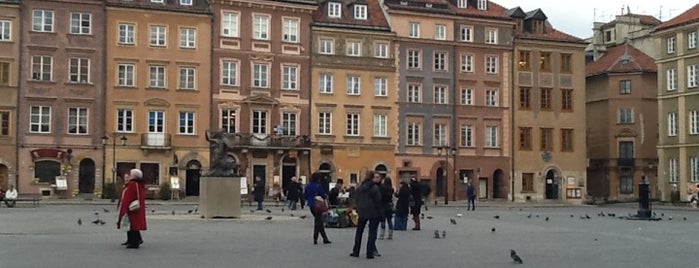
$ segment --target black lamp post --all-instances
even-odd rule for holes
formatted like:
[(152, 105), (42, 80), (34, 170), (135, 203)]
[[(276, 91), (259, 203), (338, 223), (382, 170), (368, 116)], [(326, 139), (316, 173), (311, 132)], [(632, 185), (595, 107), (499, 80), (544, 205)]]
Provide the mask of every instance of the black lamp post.
[[(117, 176), (116, 153), (116, 136), (115, 139), (113, 143), (112, 144), (112, 171), (113, 175), (112, 182), (114, 184), (113, 191), (114, 191), (112, 197), (116, 196), (116, 180)], [(102, 196), (104, 199), (104, 187), (105, 183), (104, 168), (106, 165), (103, 160), (103, 170), (102, 183), (103, 191)], [(119, 139), (123, 147), (128, 139), (126, 137), (122, 135)], [(107, 141), (110, 139), (106, 136), (102, 136), (102, 142), (105, 148), (106, 149)], [(106, 150), (105, 150), (103, 154), (103, 158), (105, 158), (106, 154)]]
[(448, 188), (449, 183), (448, 182), (448, 171), (447, 173), (448, 165), (448, 158), (450, 155), (452, 156), (456, 155), (456, 149), (454, 148), (450, 148), (447, 146), (441, 146), (443, 147), (438, 147), (438, 155), (442, 155), (443, 152), (445, 158), (443, 166), (444, 186), (444, 204), (448, 206), (448, 201), (449, 197)]

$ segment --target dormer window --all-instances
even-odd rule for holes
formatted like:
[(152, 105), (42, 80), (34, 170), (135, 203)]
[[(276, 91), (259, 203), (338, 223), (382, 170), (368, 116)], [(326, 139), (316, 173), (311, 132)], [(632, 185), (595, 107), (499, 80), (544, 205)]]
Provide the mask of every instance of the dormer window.
[(478, 0), (477, 3), (477, 9), (480, 10), (487, 10), (487, 0)]
[(155, 3), (162, 3), (165, 1), (161, 0), (150, 0), (150, 2)]
[(457, 4), (458, 8), (467, 8), (467, 0), (458, 0)]
[(180, 5), (191, 6), (193, 5), (193, 1), (195, 0), (180, 0)]
[(328, 4), (328, 17), (333, 18), (341, 18), (341, 4), (339, 3), (332, 2)]
[(354, 15), (355, 19), (364, 20), (368, 19), (367, 18), (367, 6), (365, 5), (355, 5), (354, 8)]

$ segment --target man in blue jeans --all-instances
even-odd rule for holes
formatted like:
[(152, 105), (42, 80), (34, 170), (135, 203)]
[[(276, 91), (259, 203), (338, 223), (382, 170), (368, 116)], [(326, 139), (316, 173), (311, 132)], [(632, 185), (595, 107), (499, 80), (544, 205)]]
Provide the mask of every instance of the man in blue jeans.
[(366, 253), (367, 259), (372, 259), (376, 256), (380, 256), (376, 247), (376, 242), (379, 224), (384, 217), (383, 210), (381, 204), (381, 194), (379, 184), (381, 181), (381, 176), (373, 171), (367, 171), (367, 176), (355, 193), (356, 201), (356, 210), (359, 218), (355, 236), (355, 240), (352, 252), (350, 256), (355, 257), (359, 257), (363, 233), (368, 221), (369, 225), (369, 230)]

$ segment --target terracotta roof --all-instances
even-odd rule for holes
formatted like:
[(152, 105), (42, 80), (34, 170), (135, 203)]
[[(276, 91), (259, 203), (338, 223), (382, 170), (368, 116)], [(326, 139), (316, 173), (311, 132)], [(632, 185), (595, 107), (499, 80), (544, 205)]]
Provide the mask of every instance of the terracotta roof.
[(156, 10), (190, 13), (211, 14), (208, 2), (205, 0), (192, 0), (194, 5), (188, 6), (179, 4), (179, 0), (163, 0), (163, 3), (154, 3), (149, 0), (106, 0), (106, 6), (115, 6), (119, 7), (132, 8)]
[[(352, 28), (368, 28), (376, 30), (390, 31), (390, 26), (385, 16), (378, 0), (330, 0), (321, 2), (319, 7), (313, 14), (314, 25), (333, 26)], [(354, 4), (363, 4), (367, 5), (367, 20), (355, 19), (353, 10)], [(328, 3), (341, 3), (341, 18), (332, 18), (328, 17)]]
[(639, 18), (640, 22), (640, 23), (650, 25), (658, 25), (662, 23), (663, 22), (651, 15), (633, 14), (627, 14), (630, 15), (630, 16)]
[(569, 34), (563, 32), (556, 29), (547, 21), (545, 25), (543, 33), (534, 33), (526, 32), (517, 34), (516, 38), (531, 39), (540, 40), (559, 41), (577, 43), (584, 43), (584, 40)]
[[(618, 73), (641, 72), (656, 72), (657, 68), (654, 59), (627, 43), (609, 47), (608, 47), (605, 55), (600, 58), (596, 61), (588, 63), (586, 66), (586, 76), (591, 76), (606, 73)], [(628, 63), (624, 64), (624, 58), (628, 59)]]
[(476, 1), (469, 0), (466, 8), (459, 8), (456, 3), (449, 0), (450, 8), (460, 15), (466, 15), (478, 17), (490, 18), (505, 19), (509, 20), (508, 9), (507, 9), (492, 1), (488, 1), (487, 8), (486, 10), (480, 10), (477, 8)]
[[(489, 0), (486, 11), (477, 9), (476, 0), (468, 0), (467, 7), (465, 8), (459, 8), (456, 2), (458, 0), (386, 0), (384, 4), (391, 9), (402, 10), (406, 10), (429, 13), (436, 13), (452, 15), (461, 15), (470, 17), (487, 18), (505, 20), (511, 20), (505, 8)], [(429, 7), (425, 4), (431, 4)]]
[(657, 31), (673, 27), (691, 23), (699, 22), (699, 3), (694, 6), (683, 13), (663, 23), (656, 27), (655, 31)]

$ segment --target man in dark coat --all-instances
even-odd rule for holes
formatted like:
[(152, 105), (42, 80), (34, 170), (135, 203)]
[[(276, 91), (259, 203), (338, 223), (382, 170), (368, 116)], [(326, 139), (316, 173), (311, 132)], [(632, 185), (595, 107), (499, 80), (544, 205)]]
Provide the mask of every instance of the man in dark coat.
[(423, 191), (422, 186), (418, 180), (413, 176), (410, 183), (412, 198), (412, 204), (410, 204), (410, 211), (413, 217), (412, 218), (416, 226), (411, 230), (421, 230), (420, 219), (421, 207), (423, 204)]
[(288, 187), (287, 185), (285, 196), (286, 196), (288, 201), (289, 201), (289, 205), (288, 206), (290, 210), (296, 210), (297, 204), (301, 195), (300, 194), (300, 187), (297, 179), (295, 176), (291, 178), (291, 182)]
[(373, 259), (378, 253), (376, 246), (376, 242), (379, 224), (384, 217), (384, 213), (381, 204), (381, 193), (379, 185), (381, 178), (379, 174), (372, 171), (367, 171), (367, 176), (360, 186), (356, 190), (355, 194), (356, 198), (356, 209), (358, 216), (358, 224), (355, 235), (355, 240), (352, 252), (349, 256), (358, 257), (360, 252), (363, 233), (367, 223), (369, 223), (369, 231), (367, 243), (366, 258)]
[(258, 205), (256, 210), (263, 210), (263, 205), (265, 194), (265, 185), (261, 178), (257, 176), (256, 175), (253, 187), (254, 195), (254, 201), (256, 201)]

